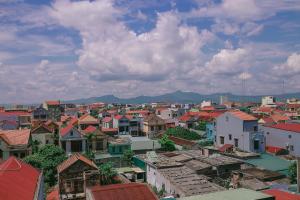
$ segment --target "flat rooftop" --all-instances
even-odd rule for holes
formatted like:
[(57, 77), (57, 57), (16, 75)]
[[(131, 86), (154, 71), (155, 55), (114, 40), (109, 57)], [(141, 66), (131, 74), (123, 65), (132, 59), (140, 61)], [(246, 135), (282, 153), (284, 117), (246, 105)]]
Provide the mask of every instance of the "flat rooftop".
[(185, 166), (180, 166), (182, 167), (177, 167), (169, 169), (159, 169), (159, 172), (167, 179), (179, 190), (186, 196), (190, 196), (202, 194), (205, 194), (218, 191), (225, 190), (222, 187), (208, 181), (209, 178), (203, 175), (198, 175), (192, 170)]
[(270, 195), (264, 194), (264, 193), (247, 189), (241, 188), (239, 189), (229, 190), (217, 192), (201, 195), (180, 198), (179, 200), (276, 200)]

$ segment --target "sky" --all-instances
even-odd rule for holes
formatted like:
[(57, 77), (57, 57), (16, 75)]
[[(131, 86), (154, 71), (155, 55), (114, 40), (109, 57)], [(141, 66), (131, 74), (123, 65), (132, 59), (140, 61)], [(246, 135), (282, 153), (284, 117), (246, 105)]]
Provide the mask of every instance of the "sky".
[(300, 92), (300, 0), (144, 0), (93, 0), (88, 1), (70, 0), (0, 0), (0, 103), (35, 103), (50, 99), (77, 99), (111, 94), (125, 98), (143, 95), (158, 95), (179, 90), (206, 94), (224, 92), (247, 95), (278, 94), (285, 92)]

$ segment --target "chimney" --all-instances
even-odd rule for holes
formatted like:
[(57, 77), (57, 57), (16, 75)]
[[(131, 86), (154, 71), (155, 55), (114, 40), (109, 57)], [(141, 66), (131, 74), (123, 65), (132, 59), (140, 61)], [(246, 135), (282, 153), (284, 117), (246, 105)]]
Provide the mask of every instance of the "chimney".
[(297, 157), (297, 191), (300, 192), (300, 157)]

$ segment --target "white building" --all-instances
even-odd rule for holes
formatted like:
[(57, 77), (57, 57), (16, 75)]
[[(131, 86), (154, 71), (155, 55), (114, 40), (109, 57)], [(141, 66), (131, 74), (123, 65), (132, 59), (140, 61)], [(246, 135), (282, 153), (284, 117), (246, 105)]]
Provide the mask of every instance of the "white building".
[(276, 98), (272, 96), (264, 96), (266, 97), (262, 97), (262, 102), (261, 106), (266, 107), (276, 107)]
[(216, 123), (216, 136), (215, 141), (217, 146), (220, 147), (226, 144), (230, 144), (239, 149), (250, 152), (265, 152), (264, 136), (262, 132), (258, 131), (258, 119), (246, 113), (236, 110), (234, 111), (230, 111), (226, 112), (218, 117), (217, 116)]
[(210, 101), (202, 101), (200, 107), (201, 105), (201, 108), (205, 107), (212, 106), (212, 102)]
[(289, 153), (291, 155), (296, 156), (300, 156), (300, 124), (282, 123), (278, 124), (277, 124), (269, 126), (262, 126), (262, 129), (266, 138), (266, 148), (270, 148), (269, 147), (273, 148), (277, 148), (286, 149)]

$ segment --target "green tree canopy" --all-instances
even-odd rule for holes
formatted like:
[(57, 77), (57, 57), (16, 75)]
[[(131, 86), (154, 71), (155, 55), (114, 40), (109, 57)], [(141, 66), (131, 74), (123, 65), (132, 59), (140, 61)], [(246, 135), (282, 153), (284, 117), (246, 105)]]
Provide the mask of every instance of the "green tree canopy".
[(113, 167), (112, 163), (110, 162), (102, 164), (99, 166), (100, 178), (101, 185), (106, 185), (116, 183), (115, 178), (114, 180), (115, 176), (116, 178), (117, 172)]
[(167, 151), (174, 151), (176, 149), (175, 146), (174, 142), (171, 140), (169, 138), (167, 134), (164, 134), (160, 140), (159, 141), (160, 145), (161, 143), (162, 149), (162, 150)]
[(165, 133), (165, 134), (177, 137), (184, 139), (191, 140), (198, 140), (202, 138), (200, 135), (193, 131), (191, 131), (182, 127), (178, 127), (180, 126), (173, 128), (166, 129), (168, 130)]
[(122, 159), (126, 162), (131, 166), (132, 164), (132, 159), (134, 154), (132, 150), (130, 149), (128, 149), (124, 151), (123, 154)]
[(293, 162), (289, 167), (288, 172), (290, 179), (291, 183), (293, 184), (297, 183), (297, 162)]
[(57, 181), (56, 176), (57, 172), (56, 167), (66, 159), (67, 159), (64, 150), (57, 146), (53, 145), (45, 145), (45, 146), (41, 148), (38, 152), (28, 156), (24, 158), (24, 161), (35, 167), (43, 170), (44, 175), (45, 179), (44, 180), (48, 187), (49, 186), (53, 186), (55, 185)]
[(206, 129), (206, 122), (204, 121), (200, 121), (199, 123), (195, 128), (196, 130), (205, 131)]

